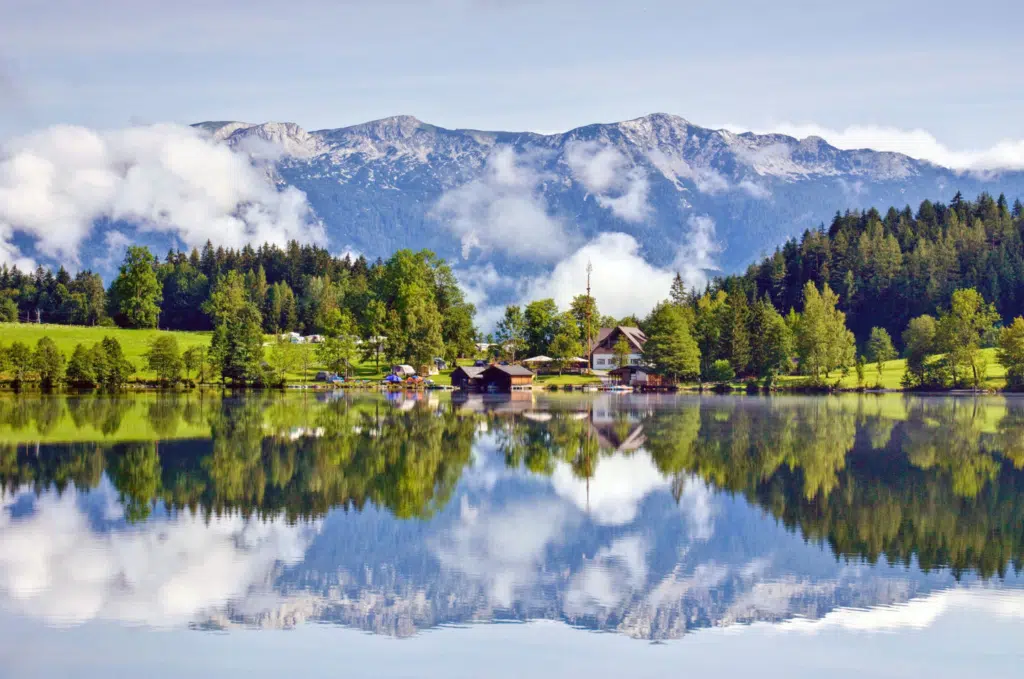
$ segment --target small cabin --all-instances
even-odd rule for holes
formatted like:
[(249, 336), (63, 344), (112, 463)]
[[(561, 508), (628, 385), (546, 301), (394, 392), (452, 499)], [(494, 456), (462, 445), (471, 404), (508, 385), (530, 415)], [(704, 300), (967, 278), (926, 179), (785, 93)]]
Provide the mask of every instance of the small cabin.
[(484, 370), (480, 376), (480, 387), (483, 391), (493, 393), (509, 393), (515, 391), (531, 390), (534, 377), (534, 373), (525, 367), (512, 365), (507, 366), (501, 365), (492, 365)]
[(460, 366), (451, 372), (451, 383), (454, 388), (467, 391), (480, 389), (480, 378), (482, 374), (486, 369), (485, 367)]
[(618, 368), (611, 370), (608, 374), (611, 379), (613, 384), (618, 384), (636, 387), (667, 387), (673, 385), (672, 381), (665, 378), (653, 372), (650, 368), (632, 365)]

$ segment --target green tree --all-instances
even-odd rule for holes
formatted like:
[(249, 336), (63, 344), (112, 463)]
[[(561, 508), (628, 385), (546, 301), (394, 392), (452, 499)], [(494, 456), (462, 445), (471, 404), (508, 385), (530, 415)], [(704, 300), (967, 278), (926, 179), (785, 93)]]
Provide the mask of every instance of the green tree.
[(749, 307), (745, 294), (739, 293), (729, 296), (725, 314), (722, 340), (724, 356), (728, 359), (735, 373), (739, 375), (745, 374), (749, 365), (751, 357), (751, 340), (748, 327), (749, 317)]
[(32, 351), (29, 346), (24, 343), (19, 341), (14, 341), (6, 352), (6, 362), (13, 377), (13, 381), (16, 386), (24, 382), (33, 369), (34, 364)]
[(205, 361), (205, 347), (193, 346), (184, 351), (181, 356), (186, 380), (191, 379), (192, 372), (197, 374), (197, 380), (201, 383), (203, 380), (203, 369)]
[[(601, 315), (593, 296), (577, 295), (572, 300), (569, 311), (576, 320), (581, 340), (586, 346), (588, 340), (595, 341), (602, 326)], [(590, 337), (588, 337), (588, 325), (589, 327)], [(591, 348), (587, 347), (588, 353)]]
[(59, 384), (64, 379), (65, 365), (65, 358), (51, 338), (44, 336), (38, 340), (33, 359), (35, 369), (38, 374), (42, 388), (48, 390)]
[(1000, 333), (998, 355), (1000, 363), (1005, 367), (1007, 374), (1007, 387), (1015, 391), (1020, 391), (1024, 386), (1024, 318), (1017, 316), (1009, 326), (1003, 328)]
[(496, 340), (501, 345), (503, 352), (509, 356), (511, 361), (515, 361), (517, 353), (525, 347), (525, 336), (526, 324), (521, 308), (517, 305), (510, 305), (505, 308), (504, 317), (498, 322), (496, 330)]
[(681, 308), (689, 307), (690, 297), (680, 273), (676, 272), (670, 290), (670, 301)]
[(877, 370), (879, 381), (881, 381), (884, 365), (888, 361), (893, 360), (898, 356), (889, 333), (884, 328), (873, 327), (867, 345), (867, 355), (869, 360), (877, 364)]
[(694, 379), (700, 372), (701, 353), (690, 331), (682, 311), (675, 304), (664, 302), (655, 307), (645, 321), (648, 340), (644, 348), (645, 361), (654, 367), (659, 373), (676, 380)]
[(556, 361), (560, 371), (565, 369), (571, 365), (574, 358), (581, 356), (584, 352), (576, 320), (570, 312), (565, 312), (555, 317), (552, 324), (554, 335), (548, 348), (547, 354)]
[(620, 335), (613, 347), (613, 354), (616, 366), (621, 367), (627, 366), (629, 363), (629, 356), (631, 352), (631, 347), (629, 343), (623, 335)]
[(329, 371), (336, 374), (344, 374), (347, 378), (351, 372), (351, 366), (357, 350), (357, 339), (353, 320), (347, 312), (339, 315), (330, 332), (316, 348), (317, 357), (320, 363)]
[(380, 371), (380, 358), (386, 346), (386, 338), (383, 333), (386, 331), (387, 309), (382, 301), (374, 299), (369, 301), (364, 311), (364, 321), (362, 353), (363, 361), (373, 359), (376, 373)]
[(793, 336), (790, 328), (766, 295), (754, 304), (751, 310), (750, 317), (751, 356), (750, 367), (755, 374), (770, 384), (777, 375), (789, 372), (791, 359), (793, 352)]
[(296, 344), (285, 338), (278, 337), (271, 349), (269, 357), (269, 364), (276, 374), (278, 382), (282, 384), (286, 381), (287, 374), (295, 369), (298, 365), (300, 356), (298, 349), (300, 345)]
[(907, 371), (904, 376), (904, 385), (910, 387), (921, 387), (926, 386), (929, 380), (929, 370), (928, 359), (935, 349), (936, 322), (934, 318), (928, 315), (922, 315), (911, 320), (902, 336), (907, 364)]
[(700, 350), (701, 366), (701, 373), (706, 375), (710, 369), (711, 364), (720, 357), (721, 341), (727, 320), (727, 313), (729, 309), (727, 303), (728, 295), (720, 290), (715, 293), (706, 293), (697, 300), (693, 334)]
[(556, 328), (556, 319), (558, 315), (558, 309), (553, 299), (541, 299), (527, 304), (524, 310), (524, 326), (525, 352), (531, 356), (550, 354), (550, 345), (553, 340)]
[(804, 310), (796, 322), (795, 347), (803, 373), (811, 378), (812, 382), (819, 383), (823, 378), (827, 379), (832, 371), (851, 366), (855, 361), (855, 346), (853, 334), (846, 327), (845, 314), (837, 309), (838, 297), (826, 283), (820, 293), (814, 283), (808, 282), (804, 288)]
[(207, 303), (207, 313), (213, 318), (215, 326), (210, 348), (210, 355), (216, 363), (223, 381), (242, 386), (259, 381), (263, 375), (263, 344), (262, 319), (258, 309), (245, 289), (243, 278), (236, 271), (231, 271), (219, 281)]
[(145, 356), (149, 369), (156, 373), (158, 380), (165, 384), (174, 384), (180, 379), (184, 365), (177, 340), (172, 334), (161, 334), (152, 340)]
[(0, 302), (0, 322), (11, 323), (18, 322), (19, 318), (19, 310), (16, 302), (9, 297), (4, 297)]
[(953, 294), (950, 309), (941, 314), (936, 325), (935, 340), (938, 350), (945, 353), (952, 383), (959, 384), (964, 381), (965, 373), (969, 373), (970, 383), (977, 388), (985, 379), (985, 370), (979, 355), (980, 346), (982, 338), (990, 333), (999, 316), (993, 305), (986, 303), (980, 294), (973, 288), (957, 290)]
[(145, 246), (129, 246), (119, 273), (112, 284), (110, 294), (110, 300), (115, 318), (120, 326), (133, 328), (156, 328), (159, 319), (162, 288), (156, 274), (157, 260)]
[(92, 355), (92, 361), (96, 375), (101, 386), (110, 391), (117, 391), (123, 388), (135, 371), (135, 367), (126, 359), (119, 341), (113, 337), (105, 337), (102, 341), (94, 345), (91, 351)]
[(73, 351), (66, 368), (66, 379), (72, 385), (78, 387), (97, 387), (98, 381), (91, 351), (83, 343), (78, 343)]

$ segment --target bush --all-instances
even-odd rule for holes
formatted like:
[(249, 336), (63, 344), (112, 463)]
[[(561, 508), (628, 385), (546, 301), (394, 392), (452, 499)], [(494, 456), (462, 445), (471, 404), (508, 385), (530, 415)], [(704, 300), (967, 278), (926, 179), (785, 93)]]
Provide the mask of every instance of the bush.
[(731, 364), (728, 360), (721, 359), (714, 362), (709, 369), (708, 377), (710, 381), (722, 384), (730, 382), (735, 377), (735, 373)]

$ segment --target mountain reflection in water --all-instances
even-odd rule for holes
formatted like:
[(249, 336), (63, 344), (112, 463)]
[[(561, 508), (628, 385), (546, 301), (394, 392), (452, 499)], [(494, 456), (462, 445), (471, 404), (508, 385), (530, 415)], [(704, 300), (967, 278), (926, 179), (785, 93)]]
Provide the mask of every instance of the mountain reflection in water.
[(428, 627), (473, 621), (547, 619), (649, 639), (675, 638), (697, 628), (766, 621), (798, 630), (826, 626), (876, 630), (928, 624), (950, 604), (1017, 618), (1024, 616), (1020, 574), (1024, 545), (1024, 401), (998, 398), (818, 397), (557, 396), (522, 394), (507, 400), (439, 396), (326, 398), (303, 394), (228, 397), (152, 395), (115, 397), (7, 397), (0, 399), (0, 604), (20, 615), (60, 626), (102, 620), (158, 627), (287, 627), (309, 620), (333, 622), (402, 637)]

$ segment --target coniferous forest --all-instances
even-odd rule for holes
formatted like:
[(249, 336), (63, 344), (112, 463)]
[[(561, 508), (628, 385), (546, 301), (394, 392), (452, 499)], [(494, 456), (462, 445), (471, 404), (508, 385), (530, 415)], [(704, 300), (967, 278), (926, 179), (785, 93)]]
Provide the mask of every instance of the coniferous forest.
[(879, 326), (898, 339), (912, 318), (936, 314), (950, 305), (954, 291), (974, 287), (988, 303), (992, 303), (1005, 324), (1024, 311), (1024, 207), (1018, 199), (1010, 206), (1003, 195), (995, 199), (984, 193), (972, 202), (957, 193), (949, 204), (925, 201), (916, 209), (890, 207), (884, 215), (876, 210), (837, 213), (828, 227), (806, 231), (800, 239), (792, 239), (772, 255), (749, 267), (744, 275), (724, 277), (712, 286), (730, 292), (743, 290), (752, 301), (767, 296), (778, 310), (801, 309), (805, 284), (810, 282), (819, 288), (826, 284), (839, 296), (838, 308), (846, 314), (846, 323), (860, 344), (868, 341), (871, 329)]

